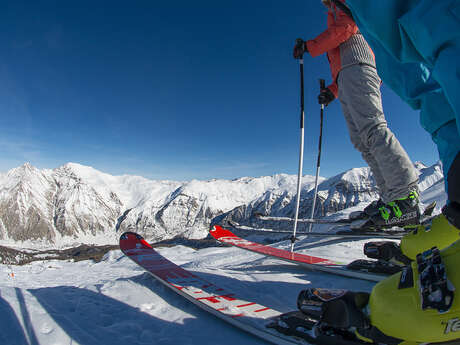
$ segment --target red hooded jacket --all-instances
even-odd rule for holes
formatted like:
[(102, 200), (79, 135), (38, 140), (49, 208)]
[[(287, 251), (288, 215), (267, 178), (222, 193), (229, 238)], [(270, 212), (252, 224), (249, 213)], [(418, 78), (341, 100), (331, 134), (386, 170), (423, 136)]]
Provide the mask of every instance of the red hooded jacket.
[(358, 28), (354, 21), (346, 14), (333, 4), (332, 7), (328, 12), (327, 25), (328, 23), (328, 29), (315, 38), (306, 42), (308, 52), (314, 57), (327, 53), (328, 58), (330, 65), (333, 83), (327, 87), (331, 90), (336, 98), (338, 95), (338, 87), (336, 81), (338, 74), (342, 67), (339, 45), (348, 40), (350, 37), (358, 32)]

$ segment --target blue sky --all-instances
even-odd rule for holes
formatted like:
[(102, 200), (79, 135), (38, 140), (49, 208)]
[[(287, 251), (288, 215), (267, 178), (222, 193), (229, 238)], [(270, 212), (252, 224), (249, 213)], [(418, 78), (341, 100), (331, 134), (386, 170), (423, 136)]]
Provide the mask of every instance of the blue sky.
[[(156, 179), (186, 180), (270, 175), (278, 173), (297, 174), (299, 149), (299, 65), (292, 57), (293, 43), (297, 37), (312, 38), (326, 28), (326, 13), (319, 0), (264, 1), (258, 0), (202, 1), (12, 1), (2, 4), (0, 10), (0, 151), (0, 172), (28, 162), (39, 168), (54, 168), (69, 162), (84, 164), (114, 175), (134, 174)], [(414, 161), (431, 164), (438, 160), (437, 151), (428, 134), (420, 127), (418, 115), (383, 84), (383, 103), (389, 125)], [(367, 166), (351, 144), (339, 104), (336, 100), (325, 111), (321, 175), (328, 177), (354, 167)], [(319, 126), (319, 107), (316, 100), (319, 78), (331, 79), (326, 57), (305, 57), (305, 148), (304, 173), (315, 175)]]

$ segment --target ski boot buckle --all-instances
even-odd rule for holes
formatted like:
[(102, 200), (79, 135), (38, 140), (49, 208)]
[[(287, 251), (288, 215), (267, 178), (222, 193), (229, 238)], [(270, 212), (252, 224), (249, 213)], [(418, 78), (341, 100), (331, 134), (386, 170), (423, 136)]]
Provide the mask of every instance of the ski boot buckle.
[(448, 311), (453, 303), (454, 293), (454, 288), (451, 282), (448, 280), (445, 266), (443, 262), (438, 248), (434, 247), (416, 256), (419, 281), (421, 301), (422, 311), (429, 308), (438, 310), (439, 313), (444, 313)]

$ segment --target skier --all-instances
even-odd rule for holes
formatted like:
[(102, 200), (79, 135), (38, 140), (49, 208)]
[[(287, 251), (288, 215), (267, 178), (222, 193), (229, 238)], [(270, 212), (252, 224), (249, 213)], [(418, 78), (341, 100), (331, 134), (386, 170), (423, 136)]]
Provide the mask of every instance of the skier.
[(418, 176), (409, 157), (395, 136), (388, 127), (383, 112), (380, 89), (381, 81), (377, 73), (374, 54), (353, 21), (348, 15), (329, 0), (321, 0), (328, 9), (327, 29), (314, 39), (306, 41), (298, 40), (294, 50), (294, 58), (298, 59), (308, 52), (314, 57), (327, 53), (333, 80), (332, 84), (322, 89), (318, 98), (319, 103), (327, 105), (335, 99), (339, 99), (353, 145), (359, 150), (371, 169), (380, 192), (380, 199), (367, 206), (356, 218), (370, 218), (366, 224), (380, 228), (384, 227), (403, 226), (419, 223), (420, 217), (418, 189)]
[(421, 124), (431, 135), (437, 146), (443, 166), (448, 200), (440, 215), (434, 218), (430, 227), (419, 226), (418, 230), (402, 238), (400, 249), (405, 256), (413, 261), (399, 273), (393, 275), (377, 284), (370, 294), (316, 289), (302, 290), (298, 301), (299, 309), (308, 314), (311, 309), (321, 303), (322, 324), (332, 328), (354, 330), (355, 340), (373, 343), (398, 344), (433, 343), (447, 342), (452, 345), (460, 340), (460, 297), (456, 296), (460, 283), (458, 267), (460, 256), (460, 105), (458, 97), (460, 85), (460, 2), (456, 0), (414, 0), (410, 1), (390, 0), (383, 1), (347, 0), (347, 5), (360, 30), (373, 49), (383, 80), (403, 99), (415, 109), (420, 109)]

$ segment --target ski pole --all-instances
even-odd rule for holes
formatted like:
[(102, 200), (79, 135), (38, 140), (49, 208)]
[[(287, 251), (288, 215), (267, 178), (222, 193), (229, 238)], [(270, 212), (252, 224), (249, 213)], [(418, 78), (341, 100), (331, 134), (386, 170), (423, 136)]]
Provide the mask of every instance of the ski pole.
[[(297, 185), (297, 192), (296, 201), (295, 218), (294, 225), (293, 234), (291, 238), (291, 252), (293, 252), (297, 227), (299, 210), (300, 200), (301, 186), (303, 165), (304, 143), (304, 64), (303, 57), (302, 55), (299, 61), (300, 69), (300, 129), (301, 133), (300, 138), (300, 146), (299, 163)], [(304, 44), (303, 40), (297, 38), (296, 43), (297, 45)]]
[[(324, 104), (321, 104), (320, 117), (320, 130), (319, 139), (318, 152), (317, 165), (315, 181), (314, 197), (313, 200), (311, 215), (310, 219), (313, 219), (316, 203), (318, 187), (318, 180), (320, 169), (320, 165), (322, 146), (322, 142), (323, 122)], [(324, 78), (319, 80), (320, 84), (320, 91), (325, 88), (325, 82)], [(308, 232), (311, 232), (312, 227), (313, 223), (310, 223)]]

